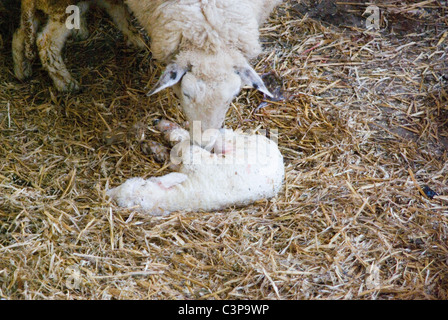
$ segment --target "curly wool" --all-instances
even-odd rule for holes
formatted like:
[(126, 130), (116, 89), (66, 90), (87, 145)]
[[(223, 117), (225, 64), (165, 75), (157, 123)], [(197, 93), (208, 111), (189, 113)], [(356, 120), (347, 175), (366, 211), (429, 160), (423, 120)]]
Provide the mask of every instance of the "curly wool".
[(145, 29), (151, 37), (151, 49), (155, 59), (166, 62), (179, 51), (200, 50), (214, 54), (223, 51), (236, 50), (242, 53), (245, 58), (250, 59), (255, 58), (261, 50), (258, 27), (264, 21), (275, 6), (279, 4), (282, 0), (186, 0), (174, 1), (156, 0), (152, 1), (128, 0), (126, 2)]

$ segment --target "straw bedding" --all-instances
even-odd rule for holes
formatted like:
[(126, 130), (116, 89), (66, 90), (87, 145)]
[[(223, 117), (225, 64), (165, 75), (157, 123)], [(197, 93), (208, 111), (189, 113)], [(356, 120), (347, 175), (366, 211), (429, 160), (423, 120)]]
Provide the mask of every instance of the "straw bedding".
[(152, 122), (161, 116), (183, 124), (184, 118), (170, 89), (148, 99), (143, 88), (156, 82), (161, 69), (148, 53), (127, 48), (121, 35), (99, 11), (91, 12), (90, 37), (85, 41), (68, 43), (65, 55), (68, 67), (84, 88), (80, 94), (58, 94), (37, 61), (31, 80), (21, 83), (12, 76), (11, 37), (19, 19), (16, 1), (7, 0), (0, 3), (0, 298), (7, 299), (448, 299), (448, 203), (447, 54), (447, 1), (377, 1), (381, 14), (381, 31), (366, 30), (362, 14), (366, 7), (363, 1), (288, 1), (277, 9), (261, 31), (264, 53), (253, 63), (268, 85), (286, 98), (272, 103), (253, 90), (244, 90), (232, 104), (225, 124), (233, 128), (278, 130), (278, 144), (285, 159), (286, 181), (278, 198), (258, 202), (244, 208), (198, 213), (177, 212), (166, 217), (153, 217), (115, 206), (106, 199), (105, 190), (135, 176), (145, 177), (169, 173), (168, 162), (161, 162), (147, 151), (147, 141), (161, 139)]

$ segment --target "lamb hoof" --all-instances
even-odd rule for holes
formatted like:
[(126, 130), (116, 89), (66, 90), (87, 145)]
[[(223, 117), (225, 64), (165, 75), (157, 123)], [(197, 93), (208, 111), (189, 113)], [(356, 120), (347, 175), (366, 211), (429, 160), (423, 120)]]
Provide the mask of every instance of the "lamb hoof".
[(154, 141), (146, 141), (148, 142), (143, 142), (141, 145), (141, 149), (144, 155), (153, 155), (154, 159), (158, 162), (160, 163), (164, 163), (165, 161), (169, 160), (170, 156), (170, 153), (166, 147), (159, 143)]

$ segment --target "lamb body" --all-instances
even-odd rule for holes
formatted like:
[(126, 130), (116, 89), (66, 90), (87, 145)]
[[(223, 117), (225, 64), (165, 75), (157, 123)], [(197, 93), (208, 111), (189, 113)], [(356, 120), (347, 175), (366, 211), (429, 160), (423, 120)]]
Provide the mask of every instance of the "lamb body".
[(188, 122), (200, 121), (202, 131), (212, 128), (221, 128), (231, 101), (238, 94), (244, 85), (249, 85), (272, 97), (261, 79), (247, 61), (254, 58), (262, 51), (259, 41), (259, 27), (282, 0), (179, 0), (175, 1), (157, 0), (125, 0), (129, 7), (151, 38), (151, 50), (154, 58), (167, 65), (165, 71), (156, 85), (148, 94), (150, 95), (172, 86), (179, 99)]
[[(210, 152), (196, 145), (190, 145), (189, 139), (185, 139), (180, 143), (182, 151), (180, 158), (181, 162), (179, 170), (160, 177), (153, 177), (146, 180), (141, 178), (132, 178), (116, 188), (110, 190), (106, 193), (122, 207), (136, 207), (143, 211), (154, 215), (167, 214), (174, 211), (210, 211), (222, 209), (231, 206), (244, 206), (261, 199), (274, 197), (281, 188), (284, 176), (284, 169), (283, 158), (275, 142), (261, 135), (251, 135), (239, 133), (229, 130), (222, 130), (215, 143), (215, 153)], [(172, 132), (175, 137), (184, 137), (189, 135), (182, 132)]]

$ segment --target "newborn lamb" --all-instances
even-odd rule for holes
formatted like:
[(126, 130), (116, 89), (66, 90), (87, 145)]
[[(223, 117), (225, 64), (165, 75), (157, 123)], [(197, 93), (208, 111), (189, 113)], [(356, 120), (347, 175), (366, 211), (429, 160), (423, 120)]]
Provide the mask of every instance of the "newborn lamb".
[[(214, 153), (190, 143), (189, 135), (187, 131), (168, 121), (162, 119), (157, 126), (167, 138), (177, 143), (171, 153), (171, 162), (179, 162), (178, 172), (173, 172), (160, 177), (153, 177), (146, 180), (139, 178), (128, 179), (124, 184), (108, 191), (107, 195), (113, 199), (122, 207), (134, 207), (153, 215), (164, 215), (174, 211), (211, 211), (223, 209), (230, 206), (244, 206), (261, 199), (274, 197), (281, 188), (284, 176), (284, 169), (283, 158), (276, 143), (264, 136), (239, 133), (226, 129), (221, 129), (213, 147)], [(179, 156), (175, 157), (175, 150), (182, 152)]]

